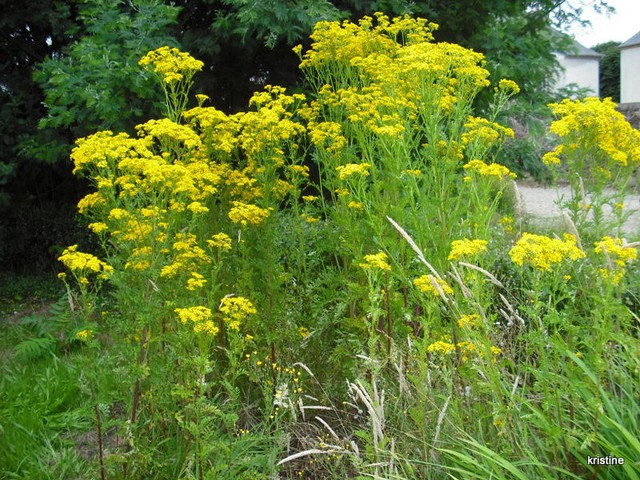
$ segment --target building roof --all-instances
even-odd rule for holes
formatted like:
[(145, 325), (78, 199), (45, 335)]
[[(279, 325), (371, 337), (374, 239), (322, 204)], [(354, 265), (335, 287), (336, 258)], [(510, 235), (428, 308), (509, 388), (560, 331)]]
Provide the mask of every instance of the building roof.
[(574, 39), (572, 44), (565, 54), (565, 55), (573, 57), (596, 58), (600, 58), (604, 56), (604, 55), (597, 52), (596, 51), (586, 47)]
[(620, 48), (632, 47), (633, 46), (640, 45), (640, 31), (627, 40), (620, 45)]

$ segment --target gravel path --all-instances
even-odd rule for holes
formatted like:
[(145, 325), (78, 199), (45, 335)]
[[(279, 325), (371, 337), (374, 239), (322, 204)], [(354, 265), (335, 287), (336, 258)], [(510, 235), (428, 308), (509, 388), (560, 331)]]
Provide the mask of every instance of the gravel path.
[[(569, 186), (547, 187), (517, 185), (521, 201), (520, 207), (523, 214), (530, 217), (547, 220), (562, 220), (562, 213), (557, 204), (558, 199), (562, 197), (569, 198), (571, 194)], [(640, 197), (637, 193), (632, 195), (628, 195), (625, 201), (625, 208), (632, 213), (624, 227), (625, 234), (633, 236), (633, 240), (639, 240), (634, 236), (640, 236)], [(610, 213), (611, 208), (605, 207), (605, 214)]]

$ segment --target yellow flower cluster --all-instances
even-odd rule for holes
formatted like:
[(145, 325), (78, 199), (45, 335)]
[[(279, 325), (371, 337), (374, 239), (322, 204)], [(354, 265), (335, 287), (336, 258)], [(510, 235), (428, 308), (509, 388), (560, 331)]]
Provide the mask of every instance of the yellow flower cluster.
[(506, 79), (501, 79), (498, 84), (498, 89), (503, 91), (509, 94), (517, 94), (520, 92), (520, 88), (518, 84), (512, 80)]
[(88, 228), (95, 233), (98, 234), (106, 232), (109, 229), (107, 225), (103, 222), (93, 222), (88, 225)]
[(203, 275), (197, 272), (192, 272), (191, 277), (187, 280), (187, 284), (186, 288), (190, 291), (194, 291), (198, 289), (203, 287), (207, 282)]
[[(601, 177), (602, 170), (608, 171), (611, 178), (611, 170), (628, 167), (632, 168), (640, 165), (640, 132), (634, 129), (620, 112), (616, 110), (616, 105), (611, 99), (587, 98), (583, 100), (572, 100), (566, 99), (559, 103), (550, 104), (549, 106), (557, 118), (550, 126), (550, 131), (560, 137), (562, 143), (552, 151), (543, 156), (543, 161), (548, 165), (560, 164), (563, 158), (573, 165), (575, 161), (575, 168), (580, 169), (580, 175), (590, 174)], [(588, 157), (584, 152), (589, 152)]]
[(153, 249), (149, 246), (143, 246), (143, 247), (132, 248), (130, 257), (125, 264), (125, 269), (131, 268), (135, 270), (142, 271), (148, 270), (151, 266), (152, 259), (153, 255)]
[(342, 134), (342, 125), (336, 122), (322, 122), (316, 123), (311, 121), (308, 126), (310, 139), (316, 147), (324, 148), (328, 151), (334, 153), (338, 152), (346, 146), (347, 142), (346, 138)]
[[(345, 144), (356, 147), (362, 134), (370, 139), (386, 143), (400, 139), (421, 136), (425, 119), (453, 117), (462, 112), (466, 117), (469, 102), (479, 91), (489, 85), (489, 71), (485, 69), (483, 55), (454, 44), (433, 42), (432, 32), (437, 26), (424, 20), (402, 17), (391, 20), (382, 14), (376, 14), (375, 18), (365, 17), (357, 24), (350, 22), (319, 22), (314, 29), (311, 48), (302, 55), (301, 47), (296, 49), (302, 60), (301, 67), (317, 87), (318, 98), (304, 113), (310, 121), (310, 135), (314, 144), (329, 149), (335, 145), (336, 153)], [(465, 140), (460, 148), (470, 143), (492, 145), (505, 137), (514, 135), (511, 130), (484, 119), (470, 117), (465, 125)], [(500, 85), (501, 91), (515, 92), (517, 85), (505, 79)], [(450, 151), (457, 162), (462, 151)], [(341, 179), (348, 174), (346, 169)]]
[(184, 325), (190, 322), (194, 324), (193, 329), (196, 333), (202, 332), (212, 336), (216, 335), (218, 333), (219, 329), (212, 320), (212, 313), (209, 308), (202, 306), (194, 306), (196, 307), (182, 308), (177, 308), (174, 310), (180, 320)]
[[(376, 13), (375, 18), (369, 17), (363, 17), (357, 25), (347, 20), (341, 23), (337, 22), (323, 21), (317, 23), (311, 36), (313, 42), (309, 51), (304, 54), (300, 68), (320, 68), (331, 62), (348, 63), (355, 58), (364, 58), (373, 53), (380, 51), (393, 50), (397, 45), (396, 39), (404, 38), (408, 44), (429, 42), (433, 40), (432, 31), (437, 28), (437, 24), (429, 23), (423, 19), (414, 19), (407, 16), (391, 19), (381, 13)], [(297, 48), (299, 55), (301, 49)]]
[(342, 180), (346, 179), (354, 175), (367, 176), (369, 175), (369, 170), (372, 166), (368, 163), (363, 163), (357, 164), (351, 163), (349, 164), (343, 165), (336, 167), (338, 174), (339, 178)]
[(626, 272), (626, 265), (634, 261), (638, 258), (638, 253), (635, 245), (628, 245), (623, 239), (606, 236), (601, 240), (595, 243), (595, 252), (604, 256), (607, 264), (607, 268), (603, 268), (598, 271), (603, 278), (610, 280), (613, 285), (619, 285)]
[(375, 270), (377, 269), (387, 271), (391, 270), (391, 267), (388, 262), (388, 256), (383, 252), (378, 252), (380, 253), (365, 255), (364, 257), (364, 261), (358, 265), (365, 270)]
[[(458, 342), (457, 344), (442, 341), (438, 341), (431, 344), (427, 348), (428, 353), (435, 353), (445, 355), (449, 355), (457, 351), (460, 352), (464, 361), (468, 360), (470, 355), (478, 352), (478, 348), (474, 343), (467, 341)], [(502, 351), (499, 347), (491, 346), (490, 348), (491, 354), (498, 355), (502, 353)]]
[(513, 130), (481, 117), (469, 117), (464, 125), (466, 130), (462, 137), (463, 144), (469, 144), (473, 142), (481, 143), (488, 147), (497, 143), (502, 139), (506, 137), (514, 138), (514, 134)]
[(291, 143), (295, 143), (295, 138), (306, 133), (306, 128), (293, 118), (292, 107), (305, 99), (304, 95), (298, 94), (286, 95), (283, 87), (267, 85), (264, 91), (254, 94), (250, 102), (258, 110), (246, 112), (238, 117), (238, 121), (241, 128), (238, 135), (238, 142), (251, 162), (255, 161), (264, 160), (264, 156), (268, 156), (279, 166), (283, 165), (282, 152), (278, 147)]
[(475, 159), (467, 163), (463, 168), (469, 171), (474, 172), (483, 177), (494, 177), (500, 180), (509, 178), (513, 179), (516, 178), (516, 174), (512, 172), (506, 167), (502, 165), (494, 163), (488, 164), (480, 160)]
[(429, 353), (437, 353), (447, 355), (455, 352), (456, 350), (455, 345), (448, 342), (438, 341), (431, 344), (426, 348)]
[(460, 328), (472, 328), (477, 326), (480, 318), (477, 314), (465, 314), (458, 319), (457, 323)]
[(510, 258), (516, 265), (521, 266), (527, 264), (538, 270), (545, 271), (550, 271), (553, 265), (559, 264), (568, 259), (574, 261), (578, 260), (586, 256), (584, 252), (577, 246), (577, 241), (575, 236), (566, 233), (563, 240), (548, 237), (529, 233), (524, 233), (509, 252)]
[(267, 219), (270, 213), (270, 209), (265, 209), (254, 205), (248, 204), (238, 201), (232, 201), (233, 206), (228, 213), (229, 218), (235, 223), (243, 226), (252, 225), (259, 225)]
[(85, 329), (78, 331), (75, 335), (76, 339), (81, 341), (86, 342), (90, 341), (94, 336), (94, 334), (93, 330), (89, 329)]
[(453, 260), (468, 259), (479, 255), (487, 251), (488, 242), (485, 240), (476, 239), (476, 240), (463, 239), (461, 240), (456, 240), (452, 242), (451, 249), (448, 259)]
[(421, 292), (430, 294), (434, 296), (454, 295), (454, 292), (450, 285), (444, 280), (431, 275), (423, 275), (413, 280), (413, 283)]
[(57, 259), (73, 272), (81, 274), (94, 273), (98, 273), (102, 272), (103, 275), (113, 272), (113, 268), (105, 262), (90, 254), (79, 252), (77, 245), (72, 245), (64, 250), (62, 255)]
[(348, 206), (349, 209), (356, 211), (364, 211), (365, 207), (363, 203), (354, 201), (350, 201), (347, 206)]
[(190, 80), (194, 74), (202, 69), (204, 65), (201, 61), (195, 59), (190, 55), (175, 48), (171, 48), (167, 46), (163, 46), (153, 51), (149, 52), (140, 59), (139, 65), (145, 67), (161, 76), (164, 82), (168, 84), (177, 83), (184, 79)]
[(625, 244), (624, 240), (619, 238), (614, 238), (606, 235), (603, 239), (595, 243), (595, 252), (601, 254), (608, 256), (609, 260), (618, 266), (624, 267), (628, 263), (637, 259), (638, 255), (637, 250), (635, 247)]
[(232, 242), (230, 237), (224, 233), (219, 233), (211, 236), (212, 237), (205, 242), (212, 248), (218, 248), (224, 251), (229, 251), (232, 247)]
[(238, 296), (229, 296), (223, 298), (218, 309), (224, 314), (224, 320), (230, 329), (235, 330), (239, 330), (241, 322), (245, 320), (249, 315), (257, 314), (257, 311), (253, 304), (246, 298)]
[(198, 239), (194, 234), (178, 233), (175, 236), (175, 241), (172, 246), (172, 251), (173, 255), (169, 256), (170, 250), (165, 253), (171, 259), (171, 263), (166, 264), (160, 271), (160, 277), (169, 279), (183, 273), (190, 273), (196, 271), (201, 266), (211, 263), (211, 259), (206, 253), (204, 249), (198, 245)]

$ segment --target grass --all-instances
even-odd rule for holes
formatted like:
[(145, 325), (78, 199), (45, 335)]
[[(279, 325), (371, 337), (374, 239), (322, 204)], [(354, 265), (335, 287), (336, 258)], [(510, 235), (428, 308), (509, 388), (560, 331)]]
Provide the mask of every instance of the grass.
[(85, 360), (82, 354), (58, 355), (52, 351), (37, 358), (24, 358), (16, 353), (16, 346), (34, 338), (34, 328), (25, 322), (25, 318), (47, 319), (47, 313), (64, 289), (53, 275), (20, 276), (3, 271), (0, 275), (0, 396), (3, 400), (0, 405), (0, 477), (10, 479), (70, 479), (93, 478), (90, 467), (77, 448), (74, 437), (92, 426), (89, 408), (81, 394), (78, 382), (79, 373)]

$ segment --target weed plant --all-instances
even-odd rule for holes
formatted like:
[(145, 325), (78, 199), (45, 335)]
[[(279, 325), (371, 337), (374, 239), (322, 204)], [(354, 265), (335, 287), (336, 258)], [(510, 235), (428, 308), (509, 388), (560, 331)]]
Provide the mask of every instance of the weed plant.
[[(17, 436), (37, 431), (65, 462), (50, 463), (49, 478), (203, 479), (342, 478), (410, 479), (479, 478), (638, 478), (639, 377), (637, 244), (618, 237), (619, 231), (575, 213), (559, 236), (518, 230), (512, 211), (515, 174), (495, 161), (503, 143), (514, 134), (495, 120), (520, 88), (506, 78), (491, 84), (482, 54), (433, 40), (437, 26), (425, 20), (379, 15), (358, 22), (319, 22), (308, 51), (296, 48), (311, 93), (290, 95), (282, 87), (270, 86), (252, 96), (248, 110), (230, 116), (206, 105), (207, 97), (196, 94), (197, 106), (187, 109), (192, 78), (204, 65), (183, 52), (165, 47), (149, 53), (139, 63), (156, 76), (165, 93), (167, 117), (138, 125), (135, 136), (104, 131), (79, 140), (72, 154), (76, 173), (85, 176), (95, 189), (78, 204), (103, 248), (99, 257), (70, 246), (61, 254), (71, 321), (70, 352), (51, 366), (24, 375), (48, 392), (56, 385), (42, 375), (65, 379), (65, 392), (46, 398), (20, 395), (20, 367), (7, 363), (2, 388), (12, 401), (2, 425), (22, 448), (35, 440)], [(570, 145), (553, 153), (553, 162), (575, 162), (574, 149), (603, 171), (625, 161), (629, 168), (640, 164), (640, 139), (632, 134), (612, 152), (575, 119), (581, 111), (607, 109), (607, 102), (562, 103), (566, 127), (553, 127)], [(94, 441), (94, 447), (81, 458), (79, 436), (70, 436), (77, 448), (51, 443), (52, 425), (30, 428), (21, 416), (30, 403), (42, 404), (49, 419), (62, 410), (65, 427)], [(43, 462), (15, 450), (1, 466), (8, 476), (27, 478), (34, 462)], [(474, 97), (489, 88), (495, 99), (483, 118), (473, 111)], [(624, 458), (624, 465), (592, 465), (594, 458)], [(597, 128), (617, 119), (598, 112)], [(58, 473), (59, 463), (75, 471)]]

